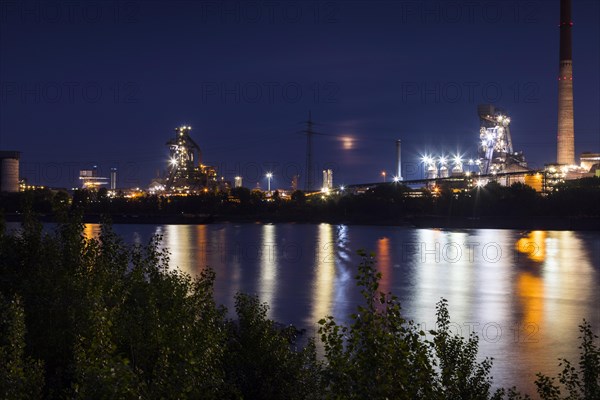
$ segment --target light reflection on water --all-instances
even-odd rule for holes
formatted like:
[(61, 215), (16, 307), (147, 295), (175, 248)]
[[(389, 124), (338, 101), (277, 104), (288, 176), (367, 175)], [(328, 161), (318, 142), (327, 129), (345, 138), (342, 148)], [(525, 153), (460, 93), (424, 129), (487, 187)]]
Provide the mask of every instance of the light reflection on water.
[[(355, 253), (358, 248), (375, 252), (382, 275), (380, 290), (393, 292), (400, 298), (405, 315), (429, 330), (434, 327), (436, 302), (442, 297), (448, 299), (454, 331), (466, 336), (473, 330), (480, 336), (480, 354), (495, 357), (493, 373), (497, 385), (519, 387), (533, 393), (535, 372), (556, 373), (557, 357), (565, 357), (577, 362), (578, 324), (585, 318), (592, 322), (595, 331), (600, 333), (600, 234), (562, 231), (466, 230), (453, 231), (392, 227), (292, 224), (216, 224), (191, 226), (181, 225), (115, 225), (114, 230), (130, 242), (147, 242), (153, 234), (163, 234), (165, 246), (171, 251), (171, 264), (191, 274), (196, 274), (208, 265), (216, 271), (215, 295), (217, 302), (233, 310), (233, 296), (239, 291), (255, 294), (271, 305), (269, 316), (282, 323), (292, 323), (314, 335), (317, 320), (330, 314), (344, 322), (361, 300), (353, 280), (359, 260)], [(99, 232), (98, 225), (85, 225), (85, 235), (94, 236)]]
[(314, 270), (315, 279), (312, 285), (312, 311), (310, 317), (311, 322), (315, 322), (327, 316), (332, 314), (332, 302), (335, 295), (335, 273), (336, 265), (335, 261), (336, 257), (336, 243), (334, 235), (334, 226), (327, 224), (320, 224), (318, 227), (318, 236), (317, 240)]

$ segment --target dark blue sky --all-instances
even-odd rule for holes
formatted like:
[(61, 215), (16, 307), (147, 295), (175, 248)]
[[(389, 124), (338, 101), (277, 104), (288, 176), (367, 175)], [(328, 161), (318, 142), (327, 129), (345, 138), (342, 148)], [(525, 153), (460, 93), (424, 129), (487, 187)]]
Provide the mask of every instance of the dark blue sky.
[[(269, 2), (165, 1), (48, 2), (0, 0), (0, 149), (22, 150), (22, 175), (34, 183), (74, 187), (78, 170), (96, 164), (106, 176), (111, 166), (120, 168), (120, 186), (147, 186), (151, 178), (166, 167), (168, 150), (165, 144), (179, 125), (192, 125), (192, 135), (203, 150), (204, 163), (215, 165), (227, 179), (242, 173), (245, 186), (266, 185), (263, 173), (273, 170), (275, 187), (288, 187), (292, 174), (304, 174), (305, 140), (298, 132), (310, 109), (318, 131), (338, 136), (314, 137), (316, 168), (333, 167), (335, 184), (377, 181), (383, 169), (392, 175), (397, 137), (403, 140), (403, 161), (416, 164), (420, 153), (474, 152), (478, 137), (477, 103), (493, 103), (508, 110), (515, 147), (536, 167), (556, 160), (556, 142), (559, 0), (519, 1), (469, 1)], [(600, 3), (595, 0), (573, 0), (573, 38), (576, 151), (600, 151)], [(419, 173), (405, 172), (405, 178), (417, 178)], [(341, 140), (341, 135), (355, 138), (351, 142)]]

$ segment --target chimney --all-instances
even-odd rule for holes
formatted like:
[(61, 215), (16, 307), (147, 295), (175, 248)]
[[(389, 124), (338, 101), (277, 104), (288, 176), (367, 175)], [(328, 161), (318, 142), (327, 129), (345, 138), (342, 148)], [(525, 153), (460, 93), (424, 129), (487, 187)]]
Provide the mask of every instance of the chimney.
[(401, 140), (398, 139), (396, 142), (396, 161), (397, 165), (396, 178), (399, 182), (403, 180), (402, 176), (401, 159)]
[(558, 85), (559, 86), (558, 95), (558, 121), (557, 144), (557, 164), (574, 165), (575, 161), (574, 138), (574, 119), (573, 96), (572, 49), (571, 44), (572, 40), (572, 36), (571, 32), (573, 24), (571, 17), (571, 0), (560, 0), (560, 51)]

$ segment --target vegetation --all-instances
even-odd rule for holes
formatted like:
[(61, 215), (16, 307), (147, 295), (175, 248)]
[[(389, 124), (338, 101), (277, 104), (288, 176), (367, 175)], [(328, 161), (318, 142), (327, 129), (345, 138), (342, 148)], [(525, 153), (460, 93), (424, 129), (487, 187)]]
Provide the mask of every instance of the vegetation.
[[(414, 323), (403, 318), (399, 300), (391, 294), (379, 292), (379, 276), (372, 256), (364, 253), (355, 277), (364, 299), (348, 326), (338, 324), (332, 316), (325, 316), (320, 322), (319, 336), (300, 347), (296, 328), (279, 326), (267, 318), (267, 306), (255, 297), (239, 293), (236, 298), (235, 319), (228, 318), (225, 309), (215, 304), (213, 294), (214, 273), (206, 268), (199, 277), (191, 277), (169, 267), (169, 255), (159, 247), (159, 236), (145, 246), (124, 244), (105, 223), (98, 239), (84, 238), (81, 223), (71, 221), (59, 225), (53, 233), (45, 233), (38, 222), (27, 216), (19, 234), (8, 234), (0, 225), (0, 397), (8, 399), (61, 398), (104, 399), (186, 399), (386, 399), (524, 399), (515, 389), (492, 391), (491, 360), (477, 361), (478, 339), (474, 334), (467, 338), (451, 335), (447, 303), (442, 299), (437, 306), (437, 329), (429, 332), (420, 331)], [(581, 324), (582, 340), (579, 369), (563, 359), (563, 371), (555, 378), (539, 375), (537, 385), (541, 399), (599, 399), (600, 353), (588, 323)], [(323, 346), (323, 355), (317, 356), (317, 345)]]
[(456, 192), (450, 187), (444, 186), (431, 190), (414, 191), (398, 183), (383, 184), (361, 193), (350, 193), (346, 191), (341, 194), (321, 195), (309, 195), (299, 190), (284, 198), (276, 190), (268, 200), (263, 192), (236, 187), (228, 192), (220, 191), (208, 192), (191, 196), (174, 196), (142, 195), (132, 198), (125, 197), (121, 194), (110, 198), (106, 189), (100, 189), (97, 193), (78, 189), (70, 199), (65, 191), (54, 192), (44, 189), (21, 193), (1, 195), (0, 202), (6, 214), (21, 212), (30, 207), (37, 212), (47, 215), (56, 215), (62, 212), (80, 210), (89, 216), (108, 214), (113, 216), (132, 215), (151, 217), (191, 215), (210, 215), (225, 218), (272, 219), (302, 221), (398, 222), (414, 216), (491, 217), (553, 216), (570, 217), (600, 217), (600, 178), (587, 178), (567, 182), (550, 193), (542, 194), (519, 182), (507, 187), (491, 182), (484, 186)]

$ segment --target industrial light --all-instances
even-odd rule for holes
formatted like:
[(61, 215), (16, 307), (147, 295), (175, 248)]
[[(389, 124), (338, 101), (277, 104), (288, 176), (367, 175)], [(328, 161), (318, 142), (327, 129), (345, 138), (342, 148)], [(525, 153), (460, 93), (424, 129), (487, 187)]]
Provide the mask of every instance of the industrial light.
[(268, 180), (268, 192), (272, 191), (271, 190), (270, 188), (271, 180), (271, 179), (273, 175), (271, 172), (268, 172), (266, 175), (266, 176)]

